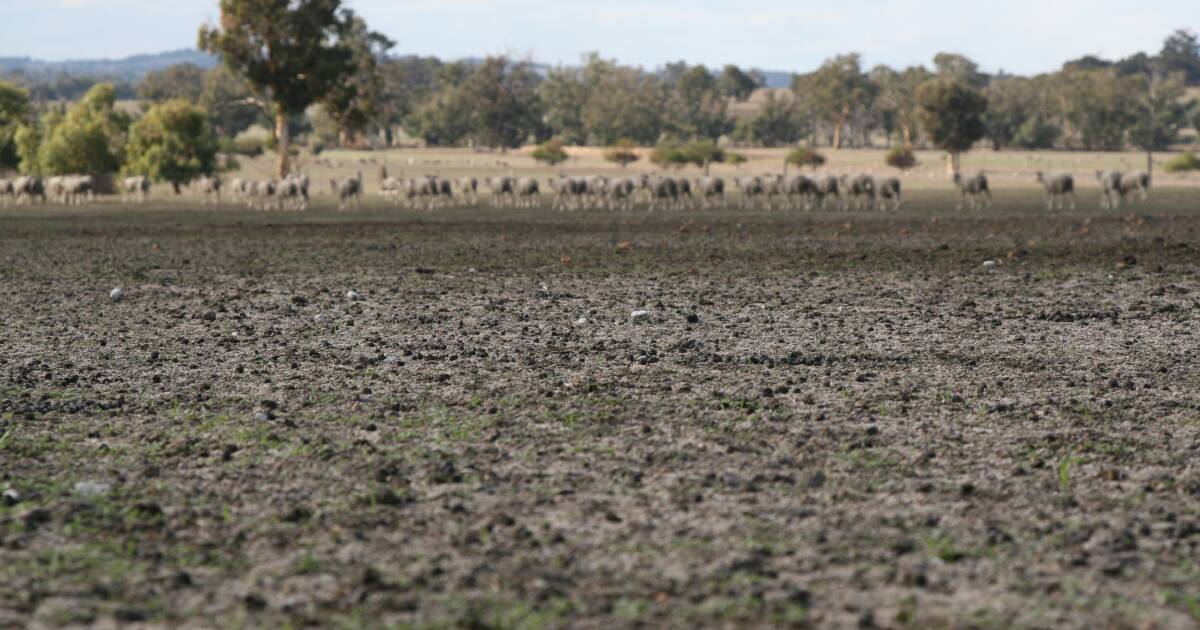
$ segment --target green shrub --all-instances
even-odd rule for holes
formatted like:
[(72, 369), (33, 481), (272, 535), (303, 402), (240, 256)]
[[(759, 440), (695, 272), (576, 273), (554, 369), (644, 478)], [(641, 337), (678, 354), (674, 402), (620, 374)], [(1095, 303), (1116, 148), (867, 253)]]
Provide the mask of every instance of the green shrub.
[(789, 164), (801, 167), (809, 167), (815, 170), (826, 163), (826, 158), (820, 153), (814, 149), (809, 147), (799, 147), (787, 155), (786, 162)]
[(1188, 151), (1171, 159), (1164, 165), (1164, 169), (1170, 173), (1183, 173), (1200, 170), (1200, 158), (1195, 153)]
[(886, 156), (885, 161), (887, 165), (898, 169), (902, 171), (906, 171), (917, 166), (918, 162), (914, 153), (911, 149), (904, 147), (895, 147)]
[(570, 158), (563, 148), (563, 142), (559, 139), (553, 138), (540, 145), (531, 153), (531, 157), (537, 161), (551, 166), (555, 166), (566, 161)]

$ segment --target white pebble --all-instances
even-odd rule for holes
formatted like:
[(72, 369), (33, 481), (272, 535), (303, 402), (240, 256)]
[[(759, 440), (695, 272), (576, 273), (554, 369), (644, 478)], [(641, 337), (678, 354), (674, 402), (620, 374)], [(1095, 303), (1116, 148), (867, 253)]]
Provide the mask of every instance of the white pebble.
[(996, 267), (998, 263), (994, 260), (984, 260), (982, 267), (990, 269)]
[(346, 293), (346, 299), (350, 301), (356, 301), (360, 299), (360, 295), (354, 290), (351, 290)]
[(584, 325), (588, 323), (588, 322), (587, 318), (583, 317), (582, 317), (575, 321), (576, 326), (577, 325)]
[(319, 313), (313, 317), (313, 321), (317, 323), (324, 323), (327, 318), (323, 313)]
[(77, 494), (84, 497), (93, 497), (105, 495), (111, 490), (111, 485), (103, 482), (89, 481), (81, 481), (74, 484), (74, 489)]
[(650, 321), (651, 315), (650, 311), (642, 310), (638, 310), (631, 313), (631, 320), (636, 324), (645, 323)]
[(125, 295), (123, 288), (118, 287), (111, 290), (109, 294), (110, 299), (115, 302), (122, 301)]

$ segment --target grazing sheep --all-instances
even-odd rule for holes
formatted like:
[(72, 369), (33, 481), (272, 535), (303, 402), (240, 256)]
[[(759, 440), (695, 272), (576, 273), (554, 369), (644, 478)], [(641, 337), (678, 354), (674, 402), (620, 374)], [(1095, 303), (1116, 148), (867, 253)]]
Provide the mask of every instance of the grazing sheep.
[(57, 190), (62, 202), (68, 205), (80, 205), (94, 199), (95, 182), (91, 176), (66, 176), (59, 179)]
[(248, 200), (248, 205), (253, 208), (265, 211), (274, 207), (277, 184), (274, 180), (269, 179), (253, 182), (249, 185)]
[(1096, 177), (1101, 186), (1101, 192), (1100, 207), (1106, 209), (1119, 209), (1122, 195), (1122, 174), (1118, 171), (1112, 171), (1106, 172), (1097, 170)]
[(9, 205), (11, 199), (15, 200), (15, 187), (13, 181), (6, 179), (0, 179), (0, 207)]
[(307, 209), (308, 201), (308, 182), (307, 177), (299, 176), (289, 176), (280, 181), (276, 188), (276, 196), (280, 208), (298, 211), (303, 211)]
[(820, 201), (822, 210), (826, 210), (828, 202), (831, 197), (837, 198), (838, 207), (843, 211), (848, 209), (848, 202), (843, 196), (841, 192), (842, 188), (840, 179), (837, 176), (829, 175), (822, 178), (818, 181), (818, 190), (817, 194)]
[(474, 205), (478, 204), (478, 180), (474, 177), (463, 177), (457, 180), (457, 184), (464, 201)]
[(585, 203), (584, 198), (588, 193), (588, 179), (568, 176), (560, 173), (558, 177), (547, 180), (549, 191), (556, 196), (552, 208), (559, 211), (576, 210), (582, 209)]
[(725, 199), (725, 191), (726, 187), (724, 179), (719, 177), (703, 177), (695, 181), (695, 189), (699, 193), (701, 202), (704, 208), (714, 207), (712, 202), (714, 198), (717, 200), (717, 207), (724, 205)]
[(143, 176), (126, 177), (122, 182), (122, 198), (124, 202), (139, 203), (143, 203), (149, 200), (150, 182), (149, 177)]
[(35, 176), (24, 176), (19, 178), (13, 183), (14, 190), (15, 202), (18, 206), (24, 201), (28, 201), (31, 205), (35, 203), (46, 203), (47, 199), (44, 183), (41, 177)]
[(653, 177), (649, 175), (643, 175), (641, 180), (640, 187), (648, 192), (650, 201), (648, 210), (653, 211), (660, 208), (665, 209), (674, 209), (679, 201), (679, 189), (675, 179), (668, 177)]
[(219, 177), (205, 175), (196, 180), (196, 185), (200, 193), (202, 205), (207, 205), (220, 206), (220, 196), (223, 183)]
[[(740, 177), (735, 179), (735, 184), (741, 197), (741, 205), (742, 209), (752, 210), (757, 208), (758, 199), (764, 196), (765, 192), (764, 183), (762, 177), (753, 176), (749, 177)], [(770, 200), (768, 199), (768, 208), (770, 204)]]
[(1151, 185), (1151, 176), (1148, 172), (1142, 171), (1136, 171), (1122, 176), (1119, 191), (1122, 199), (1131, 194), (1137, 193), (1143, 203), (1148, 201), (1148, 196)]
[(533, 208), (539, 203), (540, 197), (540, 189), (538, 181), (534, 178), (530, 177), (524, 177), (516, 180), (513, 184), (513, 193), (517, 199), (517, 203), (523, 207)]
[(1047, 209), (1065, 209), (1066, 199), (1070, 197), (1072, 211), (1077, 207), (1075, 192), (1075, 184), (1073, 176), (1069, 174), (1045, 174), (1040, 171), (1036, 174), (1038, 182), (1045, 188)]
[(841, 180), (841, 187), (846, 193), (849, 199), (846, 205), (852, 204), (857, 209), (862, 210), (873, 206), (876, 198), (875, 179), (869, 175), (862, 174), (853, 177), (843, 176)]
[(627, 177), (612, 182), (609, 187), (609, 206), (611, 210), (618, 210), (633, 211), (635, 202), (635, 194), (639, 184), (632, 178)]
[(330, 181), (332, 191), (339, 201), (338, 210), (346, 210), (352, 203), (357, 207), (361, 207), (362, 203), (362, 175), (360, 171), (355, 178), (348, 178), (340, 180), (332, 179)]
[(501, 207), (508, 201), (515, 206), (515, 195), (514, 191), (515, 179), (510, 176), (499, 176), (488, 179), (488, 186), (492, 194), (492, 205), (495, 207)]
[(230, 188), (231, 195), (235, 203), (247, 201), (249, 197), (249, 192), (251, 183), (239, 178), (231, 181)]
[(818, 183), (802, 174), (798, 174), (782, 178), (782, 185), (787, 204), (793, 209), (800, 209), (811, 210), (819, 193)]
[(981, 172), (973, 176), (965, 179), (958, 173), (954, 174), (953, 181), (960, 194), (960, 201), (958, 205), (958, 210), (963, 210), (965, 205), (969, 205), (971, 210), (976, 210), (981, 206), (990, 209), (992, 204), (988, 177)]
[(873, 187), (875, 204), (877, 210), (885, 210), (890, 199), (894, 204), (893, 211), (899, 211), (902, 206), (902, 188), (901, 181), (895, 177), (874, 178)]

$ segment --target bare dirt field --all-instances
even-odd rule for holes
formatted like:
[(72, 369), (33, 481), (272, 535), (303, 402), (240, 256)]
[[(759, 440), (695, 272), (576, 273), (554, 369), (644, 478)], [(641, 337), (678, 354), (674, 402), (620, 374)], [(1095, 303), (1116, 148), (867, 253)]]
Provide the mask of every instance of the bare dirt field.
[(0, 209), (0, 626), (122, 625), (209, 627), (882, 627), (1195, 628), (1200, 622), (1200, 218), (1194, 188), (1157, 190), (1152, 203), (1118, 211), (1046, 212), (1034, 190), (1009, 192), (990, 213), (957, 213), (949, 193), (917, 190), (900, 213), (824, 212), (557, 213), (546, 210), (353, 211), (268, 214), (180, 205)]

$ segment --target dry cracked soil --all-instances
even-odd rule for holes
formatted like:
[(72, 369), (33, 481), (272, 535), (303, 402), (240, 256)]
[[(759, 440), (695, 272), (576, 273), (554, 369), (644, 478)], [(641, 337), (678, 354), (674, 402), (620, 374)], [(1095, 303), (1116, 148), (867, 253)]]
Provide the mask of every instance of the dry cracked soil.
[(376, 208), (348, 213), (267, 214), (170, 206), (0, 210), (0, 626), (373, 627), (866, 627), (1195, 628), (1200, 622), (1200, 338), (1200, 219), (1193, 193), (1169, 190), (1129, 211), (1047, 213), (1032, 193), (1015, 195), (988, 213), (956, 213), (950, 196), (924, 195), (896, 214), (719, 212), (632, 214), (449, 210), (433, 214)]

